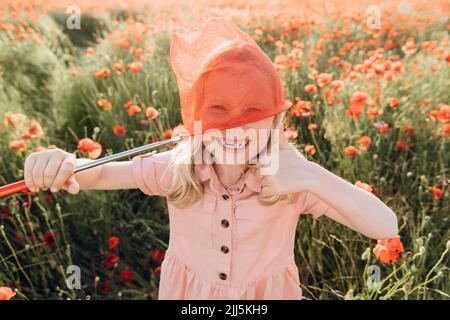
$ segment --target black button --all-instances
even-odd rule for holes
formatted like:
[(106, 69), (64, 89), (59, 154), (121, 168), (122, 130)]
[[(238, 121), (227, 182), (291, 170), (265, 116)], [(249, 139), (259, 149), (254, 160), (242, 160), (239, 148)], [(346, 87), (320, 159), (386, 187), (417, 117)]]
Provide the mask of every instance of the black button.
[(227, 246), (223, 245), (222, 247), (221, 245), (221, 251), (224, 253), (228, 253), (229, 252), (229, 248)]
[(224, 200), (228, 200), (229, 198), (230, 197), (226, 194), (223, 194), (222, 196)]
[(229, 221), (226, 219), (222, 219), (221, 222), (222, 227), (226, 228), (229, 227)]
[(227, 275), (226, 274), (222, 272), (222, 273), (219, 274), (219, 278), (223, 280), (226, 280), (227, 279)]

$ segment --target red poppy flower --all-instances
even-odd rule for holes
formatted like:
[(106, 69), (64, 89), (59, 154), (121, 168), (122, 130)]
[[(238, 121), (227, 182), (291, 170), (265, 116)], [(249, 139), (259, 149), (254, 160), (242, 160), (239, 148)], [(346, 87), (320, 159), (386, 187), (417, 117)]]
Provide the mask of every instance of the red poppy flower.
[(110, 238), (109, 236), (109, 247), (111, 250), (115, 248), (119, 245), (119, 241), (120, 241), (119, 237), (115, 236), (111, 236)]
[(26, 140), (27, 139), (33, 138), (37, 138), (43, 135), (43, 131), (41, 126), (39, 122), (33, 119), (30, 123), (29, 125), (21, 135), (22, 138)]
[(96, 52), (94, 51), (96, 50), (91, 47), (88, 47), (86, 50), (86, 56), (91, 57), (95, 56)]
[(353, 92), (352, 96), (349, 100), (350, 106), (346, 111), (347, 116), (358, 118), (360, 117), (364, 109), (364, 106), (369, 102), (370, 98), (368, 94), (364, 92), (358, 91), (354, 92)]
[(409, 55), (413, 54), (416, 50), (414, 40), (413, 38), (409, 38), (406, 42), (402, 47), (402, 51), (407, 55)]
[(389, 99), (389, 103), (390, 107), (393, 107), (394, 108), (398, 106), (399, 104), (400, 106), (400, 100), (397, 98), (393, 97)]
[(173, 134), (173, 130), (171, 129), (168, 130), (163, 133), (163, 137), (167, 139), (172, 138)]
[(49, 248), (53, 247), (56, 239), (56, 232), (50, 231), (44, 235), (44, 241), (48, 248), (49, 246)]
[(432, 187), (433, 195), (435, 200), (439, 200), (441, 199), (443, 195), (443, 191), (440, 189), (434, 186)]
[(96, 78), (100, 79), (104, 79), (108, 77), (110, 74), (110, 70), (108, 68), (104, 68), (99, 71), (95, 73)]
[(372, 139), (368, 136), (362, 136), (359, 140), (360, 148), (363, 150), (367, 150), (369, 145), (372, 143)]
[(137, 61), (130, 63), (127, 65), (130, 70), (132, 73), (136, 73), (140, 71), (143, 67), (143, 65), (140, 61)]
[(9, 300), (16, 295), (16, 291), (15, 293), (11, 288), (7, 287), (0, 287), (0, 300)]
[(322, 87), (327, 85), (330, 84), (332, 79), (332, 75), (327, 73), (323, 73), (319, 74), (317, 81), (319, 87)]
[(354, 156), (358, 154), (358, 150), (353, 146), (347, 146), (349, 147), (345, 147), (344, 152), (345, 155), (348, 156)]
[(128, 114), (129, 116), (133, 116), (141, 111), (141, 108), (139, 106), (132, 104), (134, 105), (131, 105), (128, 109)]
[(103, 110), (108, 111), (112, 109), (112, 105), (111, 102), (110, 102), (106, 99), (101, 99), (97, 100), (98, 107), (99, 105)]
[(146, 111), (146, 114), (147, 118), (151, 119), (155, 119), (159, 116), (160, 112), (156, 109), (153, 107), (147, 107), (145, 113)]
[(131, 101), (127, 101), (123, 106), (126, 110), (127, 109), (131, 106), (135, 104)]
[(126, 130), (125, 127), (122, 126), (118, 124), (116, 124), (113, 129), (114, 136), (115, 135), (124, 135), (126, 134)]
[(157, 261), (161, 261), (163, 260), (165, 255), (164, 251), (157, 249), (153, 249), (151, 253), (151, 256), (153, 260)]
[(316, 149), (314, 145), (307, 145), (305, 146), (304, 147), (304, 151), (310, 154), (310, 155), (314, 155), (316, 153)]
[(87, 138), (84, 138), (78, 141), (78, 149), (85, 153), (89, 153), (90, 158), (94, 159), (98, 158), (101, 154), (102, 150), (102, 146), (97, 142), (96, 142), (91, 139)]
[(19, 129), (22, 128), (25, 120), (24, 116), (21, 114), (12, 113), (7, 115), (4, 118), (4, 124), (9, 128), (15, 129)]
[(304, 91), (307, 93), (316, 93), (317, 91), (317, 86), (313, 84), (307, 84), (306, 86), (305, 84)]
[(122, 72), (126, 70), (126, 66), (120, 63), (115, 63), (112, 65), (112, 69), (119, 72)]
[(105, 268), (108, 269), (112, 269), (112, 268), (114, 264), (119, 262), (120, 258), (113, 253), (111, 251), (106, 257), (104, 264)]
[(143, 49), (141, 48), (136, 48), (133, 50), (133, 54), (136, 58), (140, 58), (141, 57), (143, 53)]
[(8, 147), (11, 151), (12, 150), (24, 151), (26, 147), (25, 142), (22, 140), (13, 140), (9, 142)]
[(124, 270), (120, 273), (120, 277), (122, 281), (127, 282), (131, 282), (133, 279), (133, 277), (130, 271), (128, 270)]
[(389, 239), (379, 240), (378, 239), (377, 244), (373, 250), (373, 252), (378, 260), (386, 264), (390, 264), (400, 259), (403, 252), (404, 248), (399, 236)]
[(396, 144), (396, 148), (401, 150), (405, 148), (405, 144), (403, 140), (397, 140)]
[(298, 137), (298, 133), (297, 130), (290, 128), (288, 128), (283, 132), (285, 137), (289, 140), (293, 140), (297, 138)]

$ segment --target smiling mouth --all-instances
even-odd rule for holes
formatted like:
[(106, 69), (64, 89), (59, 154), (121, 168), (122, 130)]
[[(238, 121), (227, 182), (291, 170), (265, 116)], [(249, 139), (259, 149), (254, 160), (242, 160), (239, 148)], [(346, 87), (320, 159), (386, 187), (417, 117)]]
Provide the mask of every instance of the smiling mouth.
[(247, 146), (249, 141), (247, 139), (244, 141), (236, 143), (231, 143), (224, 141), (222, 140), (224, 139), (217, 139), (217, 140), (221, 146), (222, 145), (225, 149), (234, 150), (239, 150), (243, 149)]

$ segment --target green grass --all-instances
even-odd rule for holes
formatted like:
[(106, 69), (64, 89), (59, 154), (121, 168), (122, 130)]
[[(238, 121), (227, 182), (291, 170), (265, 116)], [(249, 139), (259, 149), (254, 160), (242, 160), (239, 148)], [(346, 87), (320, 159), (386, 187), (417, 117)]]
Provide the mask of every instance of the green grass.
[[(344, 80), (344, 89), (338, 93), (341, 103), (328, 105), (323, 94), (311, 95), (303, 91), (304, 84), (316, 83), (308, 77), (307, 57), (313, 57), (312, 49), (322, 35), (316, 27), (311, 35), (300, 33), (294, 36), (306, 44), (300, 68), (283, 75), (288, 97), (313, 101), (315, 115), (312, 119), (290, 117), (291, 127), (298, 130), (298, 146), (315, 145), (317, 153), (309, 158), (353, 183), (359, 180), (377, 187), (379, 197), (398, 214), (401, 239), (406, 249), (403, 257), (393, 265), (384, 265), (374, 257), (372, 250), (376, 243), (325, 218), (315, 221), (307, 215), (301, 218), (297, 232), (296, 255), (305, 299), (450, 299), (449, 248), (450, 232), (448, 191), (442, 181), (448, 181), (448, 138), (434, 138), (431, 131), (440, 129), (442, 124), (429, 118), (429, 111), (438, 109), (437, 104), (450, 102), (449, 64), (421, 48), (411, 57), (405, 56), (399, 47), (384, 52), (385, 58), (397, 54), (407, 70), (391, 81), (382, 82), (380, 107), (384, 112), (380, 119), (389, 124), (391, 131), (382, 135), (365, 116), (357, 120), (344, 116), (353, 91), (365, 91), (375, 98), (371, 82)], [(181, 123), (177, 86), (169, 59), (169, 35), (165, 33), (152, 34), (132, 46), (144, 48), (153, 44), (155, 52), (144, 51), (148, 58), (140, 72), (133, 74), (128, 71), (118, 73), (110, 68), (114, 62), (129, 63), (138, 59), (130, 51), (116, 47), (107, 40), (99, 44), (96, 38), (116, 29), (111, 22), (114, 16), (121, 18), (136, 17), (136, 13), (120, 11), (86, 16), (87, 23), (81, 33), (67, 30), (63, 23), (65, 15), (55, 10), (32, 26), (45, 37), (41, 40), (16, 41), (9, 33), (0, 32), (0, 117), (13, 113), (23, 114), (26, 124), (32, 119), (39, 120), (45, 133), (41, 138), (26, 140), (26, 151), (9, 150), (8, 143), (19, 138), (21, 131), (3, 127), (0, 133), (0, 184), (6, 184), (23, 178), (24, 159), (35, 147), (53, 144), (69, 152), (76, 151), (78, 139), (88, 137), (100, 142), (105, 149), (103, 156), (147, 143), (153, 138), (162, 138), (163, 132)], [(35, 195), (17, 194), (0, 200), (2, 211), (12, 213), (9, 217), (0, 216), (0, 286), (16, 286), (19, 299), (156, 299), (159, 278), (154, 270), (161, 262), (151, 260), (150, 251), (155, 248), (166, 250), (169, 232), (165, 199), (146, 196), (137, 190), (107, 191), (91, 190), (73, 196), (63, 192), (55, 194), (43, 191)], [(339, 66), (327, 66), (328, 58), (337, 55), (346, 39), (332, 40), (331, 48), (317, 59), (319, 72), (333, 73), (333, 79), (341, 79)], [(122, 105), (130, 99), (142, 108), (153, 106), (162, 113), (146, 127), (139, 121), (146, 119), (144, 111), (130, 118)], [(416, 44), (427, 40), (443, 41), (441, 30), (449, 20), (438, 16), (439, 23), (417, 34)], [(66, 268), (73, 263), (82, 268), (82, 290), (66, 290)], [(120, 237), (120, 246), (113, 251), (121, 258), (112, 270), (105, 269), (104, 260), (109, 251), (108, 238), (113, 235)], [(357, 146), (362, 135), (369, 135), (373, 141), (368, 150), (351, 159), (342, 152), (347, 145)], [(408, 139), (402, 129), (407, 124), (414, 125), (413, 148), (398, 150), (395, 146), (397, 139)], [(370, 291), (366, 284), (370, 264), (381, 267), (381, 284)], [(371, 36), (353, 23), (350, 28), (350, 40), (369, 40)], [(354, 50), (341, 59), (355, 64), (363, 63), (367, 56), (362, 57)], [(272, 59), (278, 54), (273, 43), (259, 43)], [(56, 233), (55, 245), (48, 247), (42, 239), (49, 230)], [(105, 80), (96, 79), (95, 72), (104, 67), (111, 69), (111, 75)], [(132, 272), (134, 280), (129, 283), (122, 282), (119, 275), (125, 268)], [(112, 103), (112, 111), (104, 111), (96, 103), (102, 97)], [(126, 136), (114, 136), (114, 124), (121, 124), (127, 128)], [(341, 26), (342, 21), (324, 17), (330, 31)], [(432, 185), (445, 190), (441, 200), (433, 200)], [(395, 109), (388, 106), (389, 97), (401, 97), (401, 105)], [(414, 61), (423, 74), (419, 79), (409, 64)], [(85, 57), (88, 46), (96, 49), (95, 57)], [(318, 124), (318, 131), (306, 130), (309, 122)], [(106, 281), (111, 291), (106, 295), (101, 288)], [(427, 106), (420, 105), (425, 97), (433, 102)], [(272, 35), (279, 37), (281, 29), (278, 25)], [(79, 77), (70, 76), (73, 69), (80, 73)], [(430, 71), (431, 64), (439, 66), (435, 72)], [(412, 83), (412, 88), (405, 88), (405, 83)], [(118, 28), (126, 26), (121, 19)], [(77, 156), (86, 157), (78, 151)]]

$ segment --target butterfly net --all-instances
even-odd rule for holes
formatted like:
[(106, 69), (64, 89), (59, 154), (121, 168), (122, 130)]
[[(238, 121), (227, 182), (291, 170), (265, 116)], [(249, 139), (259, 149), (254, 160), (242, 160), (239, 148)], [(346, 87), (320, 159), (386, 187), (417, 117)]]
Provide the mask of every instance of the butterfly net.
[[(173, 32), (171, 40), (170, 53), (171, 64), (176, 76), (179, 92), (183, 125), (189, 134), (203, 133), (207, 130), (214, 129), (221, 130), (240, 126), (272, 116), (286, 110), (292, 106), (291, 102), (285, 99), (285, 94), (282, 81), (274, 65), (270, 59), (252, 38), (225, 17), (213, 17), (205, 19), (198, 30), (185, 33)], [(194, 133), (194, 124), (197, 120), (201, 124), (199, 133), (198, 126)]]

